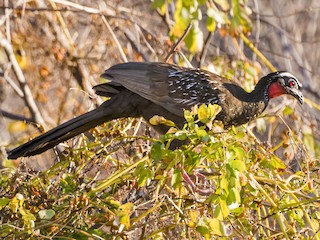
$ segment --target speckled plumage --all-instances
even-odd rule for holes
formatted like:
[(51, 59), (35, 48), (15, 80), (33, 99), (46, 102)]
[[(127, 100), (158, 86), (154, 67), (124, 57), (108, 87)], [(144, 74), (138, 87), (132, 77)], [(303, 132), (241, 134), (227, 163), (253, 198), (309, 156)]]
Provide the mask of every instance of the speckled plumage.
[[(112, 66), (101, 77), (109, 80), (108, 82), (95, 86), (94, 89), (98, 95), (111, 97), (96, 109), (70, 120), (18, 147), (8, 152), (8, 158), (13, 159), (22, 156), (30, 156), (38, 154), (56, 145), (109, 120), (124, 117), (143, 117), (148, 121), (155, 115), (159, 115), (175, 122), (178, 127), (182, 127), (184, 123), (183, 110), (188, 109), (195, 105), (206, 104), (217, 104), (221, 106), (221, 111), (215, 118), (222, 121), (226, 127), (243, 124), (254, 119), (261, 114), (268, 104), (269, 100), (282, 94), (289, 94), (298, 99), (301, 104), (304, 99), (300, 91), (301, 84), (292, 74), (285, 72), (277, 72), (269, 74), (261, 79), (250, 94), (238, 85), (227, 79), (204, 70), (185, 68), (165, 63), (147, 63), (131, 62)], [(153, 127), (162, 133), (168, 131), (168, 126), (159, 125)]]

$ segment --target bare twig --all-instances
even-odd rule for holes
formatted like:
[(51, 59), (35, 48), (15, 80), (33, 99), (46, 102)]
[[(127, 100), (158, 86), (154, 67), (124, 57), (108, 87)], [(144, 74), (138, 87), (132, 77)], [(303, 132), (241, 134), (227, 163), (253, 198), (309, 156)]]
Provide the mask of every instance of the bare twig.
[(181, 56), (189, 68), (193, 68), (192, 64), (190, 62), (187, 58), (183, 53), (183, 52), (179, 50), (175, 51)]
[[(5, 9), (5, 15), (6, 31), (6, 38), (7, 38), (10, 43), (11, 41), (10, 25), (10, 13), (8, 12), (12, 12), (8, 9)], [(5, 3), (6, 6), (10, 5), (8, 4), (8, 0), (6, 0)]]
[[(19, 96), (19, 97), (23, 98), (24, 96), (24, 94), (17, 84), (8, 76), (9, 69), (11, 69), (11, 65), (9, 64), (8, 64), (9, 66), (5, 69), (7, 70), (3, 71), (3, 75), (0, 76), (3, 77), (3, 78), (13, 89)], [(0, 69), (0, 72), (2, 72), (2, 69)]]
[[(68, 42), (68, 48), (66, 48), (70, 51), (73, 51), (75, 47), (74, 46), (74, 42), (69, 31), (65, 22), (63, 18), (61, 13), (59, 12), (55, 12), (55, 13), (66, 38)], [(49, 0), (50, 4), (51, 4), (52, 8), (57, 9), (57, 7), (54, 1), (50, 0)]]
[[(102, 12), (98, 9), (89, 7), (79, 4), (64, 0), (53, 0), (53, 2), (70, 7), (81, 10), (82, 11), (86, 11), (84, 12), (91, 13), (99, 14)], [(115, 15), (115, 11), (113, 11), (109, 9), (105, 9), (103, 10), (104, 14), (113, 15)]]
[(41, 125), (41, 126), (45, 126), (45, 122), (34, 100), (30, 89), (28, 85), (21, 69), (15, 56), (11, 45), (1, 34), (0, 37), (0, 45), (5, 51), (10, 62), (11, 62), (13, 70), (15, 74), (20, 85), (22, 91), (24, 95), (23, 99), (25, 102), (31, 114), (33, 121)]
[(117, 46), (121, 55), (123, 62), (128, 62), (127, 58), (123, 50), (121, 45), (112, 29), (107, 20), (106, 17), (102, 15), (103, 16), (101, 16), (104, 23), (109, 31)]
[[(257, 14), (256, 17), (256, 25), (255, 42), (256, 46), (258, 49), (258, 45), (260, 38), (260, 29), (261, 31), (260, 21), (259, 4), (257, 0), (252, 1), (254, 2), (254, 7)], [(256, 53), (253, 53), (252, 60), (255, 61), (256, 61), (257, 56)]]
[(0, 109), (0, 115), (3, 117), (9, 118), (10, 119), (19, 121), (23, 121), (27, 123), (29, 123), (35, 126), (37, 126), (38, 129), (37, 123), (34, 122), (32, 118), (30, 118), (23, 116), (11, 113), (4, 110)]
[(200, 58), (199, 67), (202, 67), (204, 63), (207, 53), (208, 50), (212, 39), (214, 34), (214, 32), (209, 32), (209, 33), (205, 41), (205, 43), (201, 53)]
[(182, 41), (183, 41), (190, 30), (192, 26), (192, 24), (191, 22), (185, 30), (183, 34), (178, 40), (172, 47), (165, 59), (165, 62), (169, 62), (168, 61), (172, 55), (172, 54), (176, 52)]
[(138, 45), (138, 43), (133, 35), (129, 30), (125, 30), (124, 33), (126, 37), (133, 47), (136, 52), (141, 55), (144, 61), (149, 61), (149, 57), (147, 55)]
[(276, 71), (276, 69), (268, 59), (261, 53), (247, 37), (242, 33), (241, 32), (240, 37), (251, 50), (257, 55), (268, 68), (272, 71)]
[[(157, 57), (156, 51), (154, 49), (149, 43), (149, 42), (146, 38), (143, 31), (142, 30), (141, 26), (140, 26), (137, 24), (135, 24), (135, 26), (137, 30), (140, 34), (142, 37), (142, 39), (144, 43), (147, 47), (152, 53), (155, 56), (153, 57)], [(155, 39), (155, 37), (151, 35), (154, 39)], [(146, 34), (150, 34), (149, 32)]]
[[(92, 90), (92, 86), (89, 81), (91, 77), (88, 72), (87, 68), (79, 59), (78, 52), (76, 49), (73, 39), (62, 15), (59, 11), (56, 11), (56, 15), (59, 22), (59, 25), (53, 21), (49, 21), (49, 22), (54, 30), (58, 40), (61, 45), (67, 50), (69, 57), (75, 64), (71, 67), (71, 71), (81, 88), (93, 95), (94, 91)], [(90, 13), (100, 14), (100, 10), (96, 9), (85, 7), (81, 5), (72, 3), (68, 1), (50, 0), (51, 7), (54, 9), (58, 9), (56, 3), (62, 4)], [(46, 3), (43, 1), (38, 1), (38, 3), (41, 7), (45, 7)], [(46, 17), (49, 19), (51, 18), (49, 14), (45, 13)], [(63, 31), (61, 33), (60, 25)]]

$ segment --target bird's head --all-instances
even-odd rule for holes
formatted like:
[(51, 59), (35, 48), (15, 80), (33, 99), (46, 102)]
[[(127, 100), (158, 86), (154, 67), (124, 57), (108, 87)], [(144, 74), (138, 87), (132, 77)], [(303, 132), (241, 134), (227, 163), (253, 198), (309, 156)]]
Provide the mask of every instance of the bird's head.
[(303, 93), (302, 95), (301, 89), (302, 85), (297, 78), (288, 72), (284, 71), (278, 71), (280, 72), (276, 72), (268, 74), (267, 77), (270, 83), (267, 93), (269, 98), (271, 99), (284, 94), (288, 94), (293, 96), (294, 97), (298, 100), (300, 104), (303, 104), (304, 100)]

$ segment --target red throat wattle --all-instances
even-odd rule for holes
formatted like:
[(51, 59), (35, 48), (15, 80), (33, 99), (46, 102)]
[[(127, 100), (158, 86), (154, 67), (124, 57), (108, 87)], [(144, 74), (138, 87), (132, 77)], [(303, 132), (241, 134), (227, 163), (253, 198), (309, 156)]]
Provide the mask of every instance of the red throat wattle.
[(270, 87), (269, 85), (268, 94), (270, 99), (271, 99), (286, 93), (285, 89), (277, 82), (273, 82), (275, 83), (271, 83)]

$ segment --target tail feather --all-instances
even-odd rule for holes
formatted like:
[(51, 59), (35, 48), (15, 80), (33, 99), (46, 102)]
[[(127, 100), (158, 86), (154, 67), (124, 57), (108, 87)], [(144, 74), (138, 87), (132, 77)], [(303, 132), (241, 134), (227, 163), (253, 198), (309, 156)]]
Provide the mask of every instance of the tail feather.
[(103, 109), (99, 108), (79, 116), (64, 123), (56, 127), (24, 144), (8, 152), (8, 159), (15, 159), (19, 157), (26, 156), (32, 156), (43, 152), (55, 146), (60, 143), (69, 139), (94, 127), (101, 124), (106, 121), (107, 121), (113, 118), (104, 113)]

